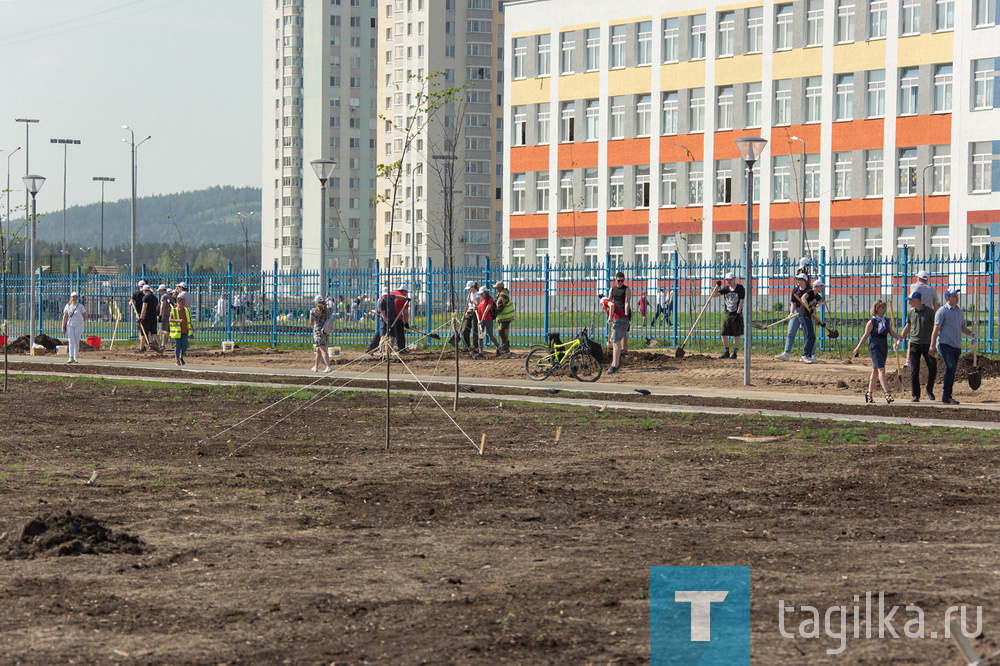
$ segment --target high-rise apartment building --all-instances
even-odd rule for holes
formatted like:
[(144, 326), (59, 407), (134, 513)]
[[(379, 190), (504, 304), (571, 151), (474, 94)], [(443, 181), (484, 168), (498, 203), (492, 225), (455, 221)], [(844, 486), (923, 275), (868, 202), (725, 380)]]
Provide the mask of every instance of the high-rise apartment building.
[[(377, 126), (378, 161), (387, 164), (403, 159), (403, 174), (399, 189), (390, 264), (394, 267), (423, 267), (429, 258), (436, 267), (444, 261), (443, 227), (446, 204), (453, 210), (455, 264), (479, 265), (498, 258), (501, 240), (501, 181), (503, 102), (503, 0), (378, 0), (379, 42), (378, 109), (382, 117)], [(403, 155), (404, 133), (400, 131), (429, 76), (435, 89), (460, 88), (461, 100), (438, 109), (412, 144), (412, 150)], [(391, 207), (388, 201), (378, 205), (378, 256), (387, 260)], [(448, 198), (439, 173), (445, 168), (454, 168), (453, 192)], [(387, 179), (378, 183), (380, 195), (391, 196)]]
[(376, 106), (377, 0), (264, 0), (264, 77), (262, 212), (262, 265), (266, 268), (277, 261), (280, 269), (319, 269), (321, 242), (321, 185), (309, 163), (317, 159), (334, 159), (338, 165), (327, 185), (327, 268), (365, 268), (375, 265), (375, 222)]
[(832, 256), (891, 256), (904, 246), (926, 254), (983, 253), (989, 241), (1000, 235), (1000, 87), (1000, 4), (993, 0), (805, 0), (732, 3), (728, 0), (674, 0), (669, 3), (628, 0), (524, 0), (507, 6), (506, 80), (508, 156), (505, 174), (505, 261), (533, 264), (546, 256), (555, 262), (597, 263), (607, 254), (624, 261), (659, 261), (677, 253), (690, 260), (738, 258), (745, 241), (745, 169), (733, 139), (756, 134), (770, 141), (755, 170), (753, 198), (760, 204), (755, 216), (757, 253), (770, 258), (796, 257), (800, 249), (800, 203), (804, 193), (808, 253), (824, 246)]

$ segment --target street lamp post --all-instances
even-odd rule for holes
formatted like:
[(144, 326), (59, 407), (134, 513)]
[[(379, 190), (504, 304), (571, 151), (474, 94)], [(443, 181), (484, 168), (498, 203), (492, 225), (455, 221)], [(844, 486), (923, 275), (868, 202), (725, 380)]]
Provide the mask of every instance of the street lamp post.
[(63, 217), (62, 254), (65, 265), (65, 271), (68, 275), (70, 262), (66, 244), (67, 224), (66, 218), (67, 204), (67, 177), (68, 145), (80, 145), (82, 141), (75, 139), (51, 139), (50, 144), (62, 144), (64, 148), (63, 190)]
[(802, 177), (800, 214), (801, 218), (800, 229), (800, 257), (806, 257), (806, 224), (805, 219), (806, 215), (805, 211), (806, 191), (806, 144), (804, 140), (796, 136), (791, 136), (791, 140), (800, 142), (802, 145)]
[(29, 345), (33, 344), (36, 334), (36, 287), (35, 254), (36, 223), (37, 219), (36, 210), (36, 196), (46, 179), (37, 175), (28, 175), (23, 177), (24, 184), (30, 196), (31, 208), (30, 237), (30, 258), (29, 262), (30, 280), (30, 294), (29, 307), (30, 311), (29, 324)]
[(115, 177), (93, 177), (92, 181), (97, 181), (101, 182), (101, 211), (100, 234), (100, 255), (99, 264), (103, 266), (104, 264), (104, 217), (105, 195), (105, 184), (108, 182), (115, 182)]
[[(5, 243), (3, 247), (5, 256), (10, 247), (13, 236), (11, 231), (10, 218), (11, 207), (10, 202), (11, 189), (10, 188), (10, 158), (22, 148), (18, 146), (15, 150), (8, 154), (7, 159), (6, 186), (6, 213), (7, 233), (10, 238)], [(6, 301), (3, 308), (6, 314)]]
[(249, 244), (248, 231), (248, 222), (252, 225), (252, 219), (246, 219), (251, 218), (254, 214), (253, 210), (245, 216), (241, 211), (237, 210), (237, 214), (239, 219), (245, 236), (244, 269), (244, 273), (249, 272), (248, 263), (248, 248)]
[(416, 198), (415, 179), (417, 171), (423, 171), (423, 163), (415, 165), (411, 171), (411, 261), (412, 279), (411, 290), (415, 286), (416, 282), (417, 269), (416, 264)]
[(926, 215), (926, 210), (925, 206), (926, 198), (926, 176), (927, 170), (935, 167), (932, 163), (922, 168), (921, 183), (921, 249), (922, 259), (925, 265), (928, 257), (927, 250)]
[(764, 138), (752, 136), (748, 136), (736, 140), (735, 142), (746, 166), (746, 233), (745, 256), (745, 277), (744, 281), (745, 297), (743, 314), (744, 324), (744, 386), (750, 386), (750, 370), (752, 338), (752, 300), (753, 296), (752, 271), (753, 183), (753, 166), (759, 159), (767, 143)]
[(321, 184), (321, 200), (320, 219), (321, 223), (320, 236), (320, 274), (321, 282), (320, 295), (326, 296), (327, 284), (326, 280), (327, 272), (326, 249), (326, 227), (327, 183), (337, 165), (337, 161), (327, 159), (312, 160), (311, 165)]
[(136, 229), (136, 210), (137, 174), (136, 155), (138, 147), (143, 143), (151, 138), (151, 134), (137, 144), (135, 141), (135, 135), (134, 130), (127, 125), (121, 125), (122, 129), (129, 131), (130, 135), (129, 139), (122, 138), (122, 141), (130, 144), (131, 150), (131, 220), (130, 243), (130, 271), (134, 274), (136, 270), (135, 261)]
[[(25, 178), (30, 174), (30, 128), (32, 124), (36, 124), (40, 122), (38, 119), (24, 118), (19, 118), (14, 121), (25, 124)], [(30, 194), (26, 189), (25, 194), (25, 221), (27, 218)], [(26, 236), (25, 241), (24, 254), (28, 255), (28, 240)], [(32, 270), (29, 266), (28, 271)]]

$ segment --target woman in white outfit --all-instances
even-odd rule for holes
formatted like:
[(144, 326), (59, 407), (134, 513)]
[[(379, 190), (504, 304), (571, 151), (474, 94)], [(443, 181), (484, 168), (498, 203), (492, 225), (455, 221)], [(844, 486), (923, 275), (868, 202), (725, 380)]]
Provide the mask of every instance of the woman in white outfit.
[(68, 364), (77, 363), (80, 341), (84, 332), (86, 317), (85, 307), (80, 302), (78, 292), (72, 292), (68, 304), (64, 307), (62, 325), (62, 330), (68, 340)]

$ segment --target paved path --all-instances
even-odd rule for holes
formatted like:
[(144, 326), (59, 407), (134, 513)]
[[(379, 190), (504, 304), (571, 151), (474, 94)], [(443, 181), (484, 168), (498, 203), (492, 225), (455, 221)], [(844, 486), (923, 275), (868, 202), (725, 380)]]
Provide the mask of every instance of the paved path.
[[(683, 396), (745, 400), (758, 400), (799, 404), (806, 410), (810, 403), (857, 406), (863, 404), (863, 397), (838, 394), (796, 393), (740, 388), (727, 389), (719, 388), (652, 386), (635, 382), (608, 382), (584, 383), (573, 380), (551, 379), (541, 382), (528, 379), (461, 377), (461, 385), (486, 388), (515, 388), (541, 391), (548, 388), (597, 394), (631, 394), (641, 388), (657, 396)], [(188, 364), (180, 369), (172, 363), (135, 363), (126, 361), (90, 360), (85, 358), (79, 362), (79, 367), (94, 366), (115, 368), (175, 370), (179, 375), (208, 372), (222, 374), (282, 377), (318, 377), (307, 369), (201, 364)], [(382, 379), (385, 369), (372, 358), (364, 358), (353, 363), (349, 369), (336, 369), (327, 376), (341, 378)], [(60, 357), (18, 357), (17, 362), (60, 366), (66, 363)], [(1000, 411), (1000, 405), (962, 401), (961, 408)], [(417, 374), (417, 379), (422, 382), (448, 382), (451, 378), (446, 375), (431, 376)], [(411, 378), (404, 368), (397, 364), (392, 367), (393, 378)], [(911, 405), (930, 409), (945, 409), (940, 403), (926, 401)], [(906, 397), (895, 404), (911, 406)]]
[[(606, 402), (592, 398), (561, 398), (549, 395), (541, 396), (506, 395), (500, 392), (482, 393), (463, 393), (462, 400), (522, 402), (549, 405), (559, 405), (666, 413), (685, 413), (727, 415), (738, 414), (858, 423), (871, 423), (872, 415), (860, 414), (816, 413), (794, 410), (699, 406), (619, 401)], [(236, 376), (249, 374), (274, 377), (303, 376), (321, 379), (378, 379), (379, 375), (373, 371), (362, 374), (365, 367), (359, 362), (357, 372), (336, 372), (318, 376), (312, 372), (293, 369), (270, 369), (266, 371), (250, 367), (221, 367), (210, 365), (189, 365), (177, 370), (177, 377), (153, 377), (137, 379), (154, 382), (219, 386), (250, 386), (285, 389), (305, 389), (278, 383), (240, 381)], [(573, 381), (549, 381), (542, 383), (513, 380), (471, 378), (462, 385), (495, 388), (539, 388), (540, 383), (545, 388), (585, 389), (597, 393), (634, 393), (635, 384), (600, 384), (588, 385)], [(927, 418), (879, 416), (877, 422), (920, 427), (947, 427), (982, 430), (1000, 430), (1000, 422), (944, 421), (932, 418), (930, 411)], [(707, 397), (742, 397), (717, 389), (701, 389), (695, 394), (691, 390), (659, 387), (651, 392), (656, 395), (703, 395)], [(50, 371), (27, 371), (29, 375), (136, 380), (135, 375), (113, 375)], [(84, 361), (79, 366), (122, 367), (132, 368), (136, 365), (127, 362)], [(383, 392), (382, 388), (358, 387), (342, 381), (333, 389), (357, 392)], [(766, 395), (782, 396), (781, 401), (801, 401), (795, 395), (741, 392), (743, 396), (761, 400)], [(184, 376), (203, 372), (233, 374), (233, 381)], [(440, 400), (450, 400), (453, 392), (436, 390), (427, 392)], [(63, 365), (59, 360), (42, 358), (30, 362), (48, 365)], [(823, 400), (834, 404), (857, 404), (835, 396), (823, 396), (834, 400)], [(403, 395), (423, 395), (421, 390), (401, 389), (393, 392)], [(321, 390), (329, 385), (320, 380), (315, 387)], [(983, 409), (997, 410), (996, 406), (981, 405)], [(442, 379), (424, 377), (420, 381)]]

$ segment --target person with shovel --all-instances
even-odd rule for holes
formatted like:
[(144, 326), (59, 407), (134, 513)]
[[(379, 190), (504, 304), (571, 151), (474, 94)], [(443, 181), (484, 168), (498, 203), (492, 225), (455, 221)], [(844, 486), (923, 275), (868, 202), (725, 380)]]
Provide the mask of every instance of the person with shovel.
[(860, 348), (867, 338), (869, 345), (869, 351), (872, 362), (872, 371), (870, 377), (868, 389), (865, 394), (865, 403), (874, 403), (873, 394), (877, 380), (884, 390), (886, 403), (890, 404), (895, 400), (889, 390), (886, 376), (885, 365), (888, 354), (888, 336), (900, 341), (903, 337), (894, 331), (891, 318), (886, 317), (887, 303), (879, 298), (872, 306), (870, 319), (867, 323), (862, 337), (853, 351), (854, 357), (858, 356)]
[[(723, 287), (721, 282), (716, 282), (716, 290), (712, 298), (720, 296), (724, 298), (724, 317), (721, 329), (721, 335), (724, 346), (724, 351), (720, 359), (737, 358), (740, 344), (740, 339), (744, 333), (743, 316), (743, 309), (745, 297), (745, 289), (742, 284), (738, 284), (735, 273), (729, 271), (725, 276), (726, 283)], [(733, 350), (731, 356), (729, 341), (731, 336), (733, 340)]]
[(813, 294), (809, 282), (808, 274), (800, 273), (795, 276), (795, 286), (791, 296), (789, 315), (796, 315), (790, 322), (783, 352), (775, 357), (779, 361), (790, 361), (790, 353), (794, 345), (798, 330), (802, 327), (805, 337), (805, 343), (801, 359), (803, 363), (812, 364), (818, 362), (814, 355), (816, 336), (811, 311), (799, 299), (805, 300), (808, 304), (810, 298)]
[(932, 401), (936, 399), (933, 391), (937, 369), (937, 362), (930, 343), (934, 322), (935, 313), (931, 306), (926, 305), (921, 291), (915, 290), (909, 296), (910, 309), (907, 315), (907, 322), (901, 332), (901, 338), (908, 338), (909, 347), (908, 352), (908, 364), (911, 368), (911, 402), (919, 402), (921, 395), (920, 370), (922, 357), (926, 362), (928, 373), (926, 388), (928, 398)]
[(977, 337), (966, 325), (964, 312), (958, 304), (961, 288), (953, 288), (945, 292), (945, 305), (939, 308), (935, 314), (929, 353), (933, 356), (935, 348), (941, 355), (946, 367), (943, 378), (942, 396), (941, 403), (958, 405), (952, 394), (957, 367), (961, 352), (961, 334), (971, 336), (973, 343), (977, 343)]

